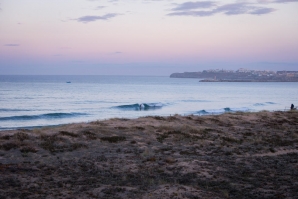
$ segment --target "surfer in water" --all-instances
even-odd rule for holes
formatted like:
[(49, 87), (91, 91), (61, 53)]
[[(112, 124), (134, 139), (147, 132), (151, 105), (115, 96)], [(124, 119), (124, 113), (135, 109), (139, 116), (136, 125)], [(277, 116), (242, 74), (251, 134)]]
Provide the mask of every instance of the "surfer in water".
[(143, 105), (145, 104), (140, 104), (139, 106), (141, 111), (143, 107), (143, 110), (145, 106)]

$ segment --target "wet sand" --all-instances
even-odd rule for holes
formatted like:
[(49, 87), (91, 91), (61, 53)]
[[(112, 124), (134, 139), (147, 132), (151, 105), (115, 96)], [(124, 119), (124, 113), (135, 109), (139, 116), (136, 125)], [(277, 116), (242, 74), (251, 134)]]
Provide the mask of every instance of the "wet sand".
[(24, 129), (5, 131), (0, 131), (0, 198), (149, 198), (193, 198), (298, 198), (298, 111), (278, 112), (269, 112), (265, 111), (256, 113), (245, 113), (239, 112), (213, 116), (196, 116), (144, 117), (136, 119), (113, 119), (88, 123), (82, 123), (28, 130)]

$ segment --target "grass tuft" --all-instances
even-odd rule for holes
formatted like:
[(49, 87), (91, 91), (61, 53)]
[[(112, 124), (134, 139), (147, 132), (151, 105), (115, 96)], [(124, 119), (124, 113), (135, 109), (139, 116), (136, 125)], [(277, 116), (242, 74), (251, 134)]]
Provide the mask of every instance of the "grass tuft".
[(97, 138), (96, 134), (90, 131), (86, 130), (81, 132), (85, 137), (86, 135), (87, 139), (92, 140), (96, 140)]
[(111, 143), (115, 143), (123, 141), (127, 140), (126, 139), (126, 137), (122, 136), (113, 136), (109, 137), (101, 137), (100, 139), (103, 141), (107, 141)]
[(19, 148), (19, 144), (15, 142), (8, 142), (10, 143), (5, 143), (1, 145), (0, 144), (0, 149), (2, 149), (8, 151), (11, 149), (14, 149)]
[(71, 132), (65, 131), (60, 131), (59, 134), (62, 135), (72, 137), (79, 137), (79, 135)]
[(20, 141), (23, 141), (29, 139), (29, 135), (25, 133), (21, 132), (19, 132), (15, 134), (16, 138)]

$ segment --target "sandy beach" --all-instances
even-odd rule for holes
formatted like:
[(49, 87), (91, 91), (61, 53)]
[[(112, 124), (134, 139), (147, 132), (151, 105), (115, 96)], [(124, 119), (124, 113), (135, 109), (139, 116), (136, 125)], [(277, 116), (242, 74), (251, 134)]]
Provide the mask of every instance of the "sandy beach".
[(87, 123), (70, 124), (56, 127), (47, 127), (29, 130), (21, 129), (0, 132), (0, 198), (145, 198), (187, 198), (191, 199), (206, 198), (298, 198), (298, 111), (276, 112), (263, 111), (255, 113), (238, 112), (207, 116), (184, 116), (176, 115), (167, 117), (151, 116), (134, 119), (112, 119)]

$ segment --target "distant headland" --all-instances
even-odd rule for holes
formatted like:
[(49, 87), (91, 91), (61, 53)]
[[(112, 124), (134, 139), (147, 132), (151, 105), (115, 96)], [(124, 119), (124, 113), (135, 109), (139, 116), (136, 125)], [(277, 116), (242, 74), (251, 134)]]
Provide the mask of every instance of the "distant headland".
[(174, 73), (170, 75), (170, 78), (194, 78), (203, 79), (199, 81), (202, 82), (298, 82), (298, 71), (270, 71), (266, 70), (262, 71), (254, 70), (250, 70), (241, 68), (235, 71), (231, 70), (218, 70), (220, 69), (212, 70), (204, 70), (200, 72), (190, 72), (178, 73)]

